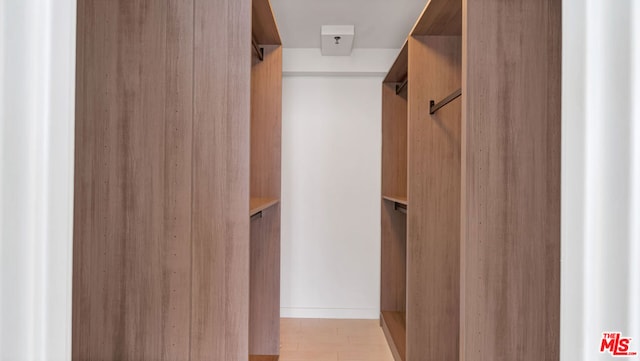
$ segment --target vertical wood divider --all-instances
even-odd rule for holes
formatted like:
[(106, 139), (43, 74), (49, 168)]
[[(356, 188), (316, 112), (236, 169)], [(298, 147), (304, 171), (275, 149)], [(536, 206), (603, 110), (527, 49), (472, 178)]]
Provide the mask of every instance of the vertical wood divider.
[[(282, 102), (282, 49), (280, 45), (264, 45), (264, 57), (262, 61), (253, 55), (251, 87), (251, 172), (250, 188), (251, 196), (257, 198), (280, 199), (281, 191), (281, 124)], [(251, 221), (250, 280), (249, 352), (253, 355), (278, 355), (280, 346), (280, 235), (281, 207), (279, 203), (263, 211), (262, 217)]]
[(408, 197), (410, 204), (407, 220), (407, 361), (458, 360), (459, 312), (460, 176), (460, 134), (461, 102), (459, 97), (431, 116), (429, 112), (429, 100), (443, 98), (461, 85), (461, 36), (411, 36), (409, 42), (408, 179)]
[(244, 360), (248, 356), (249, 266), (249, 144), (250, 118), (251, 0), (199, 1), (195, 1), (194, 90), (194, 132), (192, 222), (192, 303), (191, 360)]
[(509, 1), (491, 0), (480, 2), (463, 0), (463, 111), (462, 180), (463, 192), (462, 215), (461, 361), (492, 360), (559, 361), (560, 321), (560, 205), (561, 113), (561, 0), (528, 1), (522, 0)]
[(78, 0), (75, 152), (72, 351), (74, 360), (244, 360), (248, 359), (249, 269), (249, 176), (251, 0)]

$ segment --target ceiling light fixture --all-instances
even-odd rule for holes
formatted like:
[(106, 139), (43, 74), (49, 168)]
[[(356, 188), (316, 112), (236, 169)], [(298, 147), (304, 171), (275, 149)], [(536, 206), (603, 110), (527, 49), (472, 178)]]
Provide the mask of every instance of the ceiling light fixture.
[(353, 46), (355, 31), (354, 25), (322, 25), (321, 30), (321, 52), (323, 56), (350, 56)]

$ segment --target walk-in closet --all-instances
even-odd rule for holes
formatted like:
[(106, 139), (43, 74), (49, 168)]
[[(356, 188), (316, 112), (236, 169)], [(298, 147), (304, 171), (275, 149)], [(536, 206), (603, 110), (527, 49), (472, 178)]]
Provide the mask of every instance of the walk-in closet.
[(385, 35), (365, 26), (328, 23), (309, 41), (292, 29), (306, 21), (347, 21), (325, 15), (335, 10), (319, 6), (316, 14), (300, 20), (290, 14), (305, 11), (286, 0), (137, 0), (125, 1), (79, 0), (77, 8), (77, 46), (73, 263), (72, 356), (74, 360), (189, 360), (250, 361), (350, 360), (387, 361), (559, 360), (560, 320), (560, 167), (561, 1), (512, 1), (408, 0), (415, 8), (396, 21), (405, 32), (381, 45), (366, 42)]
[(639, 360), (640, 344), (640, 60), (640, 0), (0, 0), (0, 361), (514, 361)]

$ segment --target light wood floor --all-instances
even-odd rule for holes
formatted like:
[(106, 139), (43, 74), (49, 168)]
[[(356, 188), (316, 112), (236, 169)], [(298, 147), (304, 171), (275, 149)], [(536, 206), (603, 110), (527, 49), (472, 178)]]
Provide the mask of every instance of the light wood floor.
[(282, 318), (281, 323), (281, 354), (280, 361), (394, 361), (387, 344), (378, 320), (345, 320), (323, 319), (298, 319)]

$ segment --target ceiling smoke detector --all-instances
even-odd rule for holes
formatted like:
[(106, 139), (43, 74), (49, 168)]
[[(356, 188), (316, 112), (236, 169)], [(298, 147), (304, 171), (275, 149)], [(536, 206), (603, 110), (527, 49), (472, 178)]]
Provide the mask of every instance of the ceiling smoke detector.
[(352, 51), (354, 36), (354, 25), (323, 25), (321, 28), (322, 48), (321, 48), (323, 56), (350, 56)]

